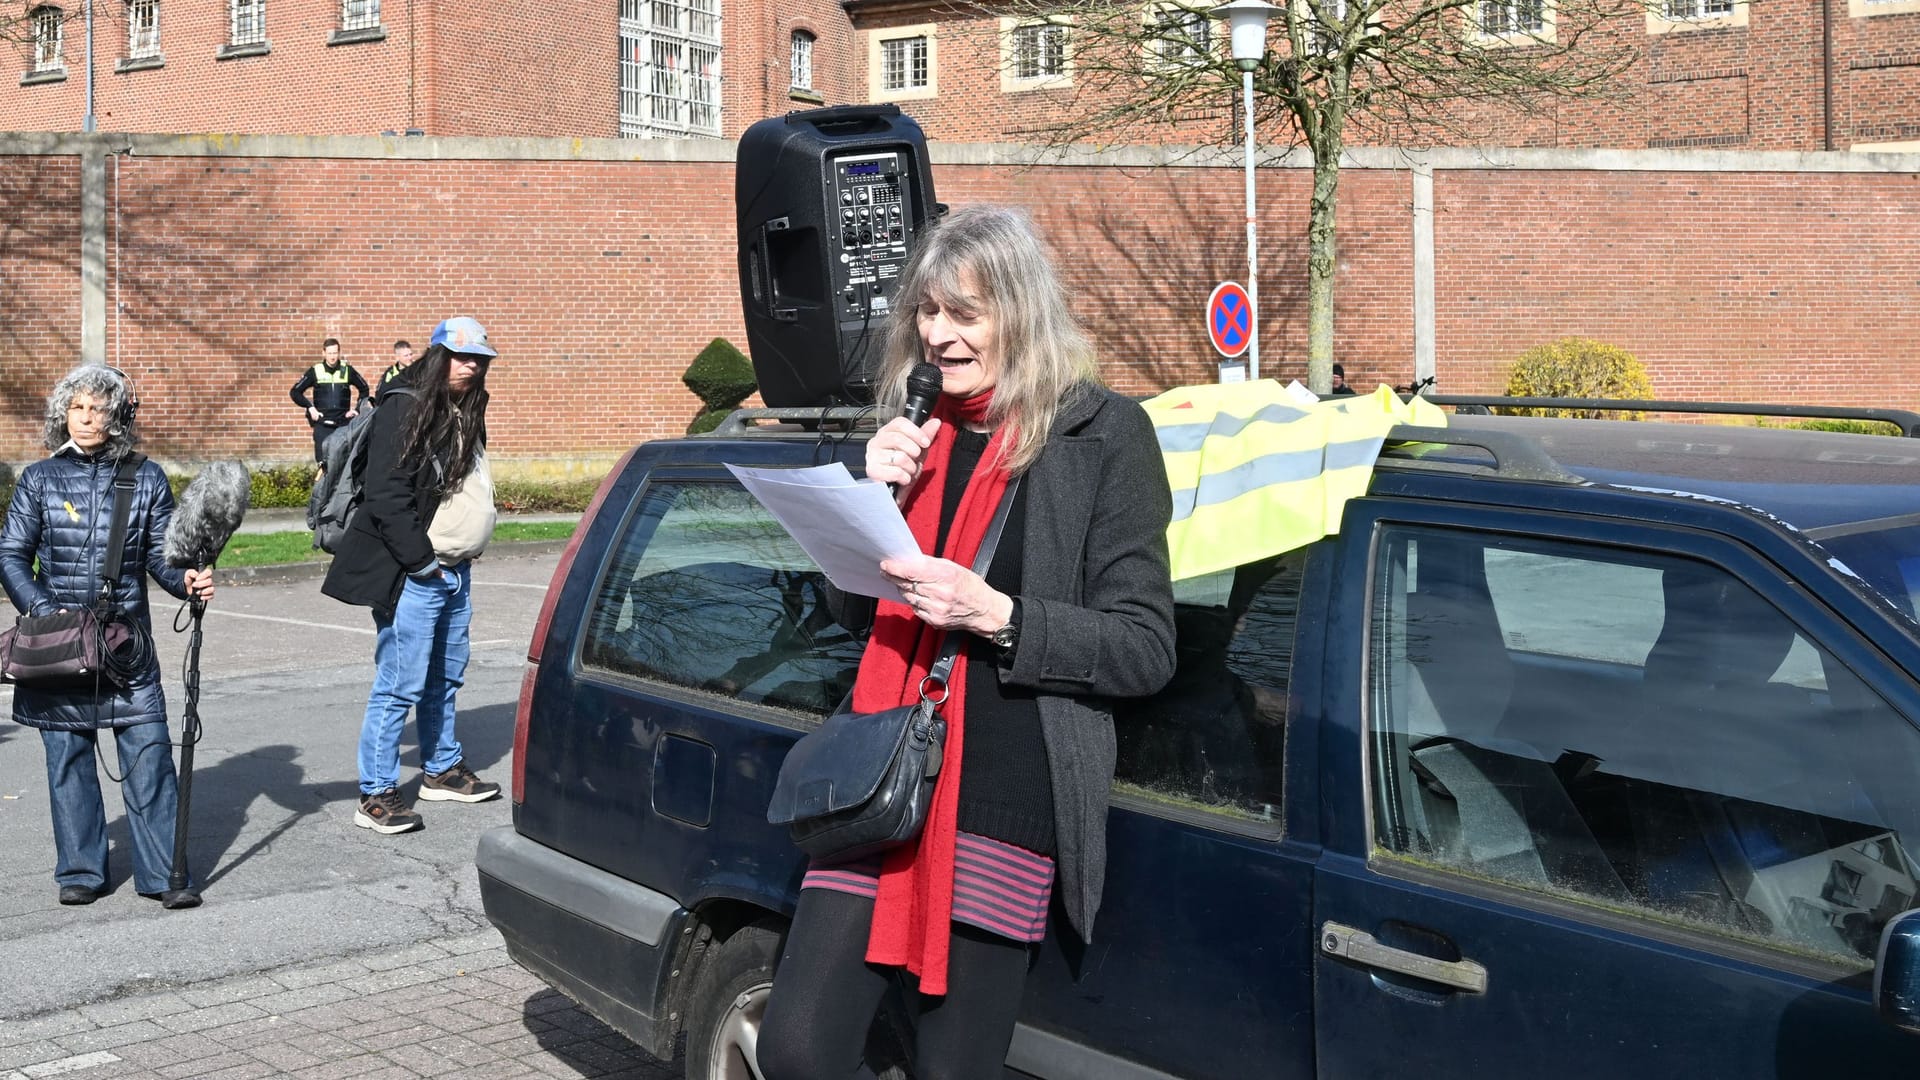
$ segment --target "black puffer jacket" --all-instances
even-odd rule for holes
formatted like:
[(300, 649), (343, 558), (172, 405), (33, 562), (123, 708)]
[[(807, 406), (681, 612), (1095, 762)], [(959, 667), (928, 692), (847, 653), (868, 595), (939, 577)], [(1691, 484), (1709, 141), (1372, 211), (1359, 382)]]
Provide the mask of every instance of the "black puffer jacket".
[[(9, 599), (20, 612), (37, 615), (92, 605), (97, 593), (111, 522), (114, 461), (85, 454), (69, 446), (50, 458), (32, 464), (21, 472), (0, 537), (0, 576)], [(43, 690), (20, 686), (14, 689), (13, 718), (32, 727), (77, 730), (165, 721), (166, 711), (157, 658), (122, 692), (103, 684), (97, 697), (93, 689)], [(116, 595), (126, 615), (151, 630), (146, 581), (149, 574), (174, 596), (185, 599), (184, 571), (166, 565), (162, 543), (175, 506), (162, 468), (148, 460), (137, 471)]]

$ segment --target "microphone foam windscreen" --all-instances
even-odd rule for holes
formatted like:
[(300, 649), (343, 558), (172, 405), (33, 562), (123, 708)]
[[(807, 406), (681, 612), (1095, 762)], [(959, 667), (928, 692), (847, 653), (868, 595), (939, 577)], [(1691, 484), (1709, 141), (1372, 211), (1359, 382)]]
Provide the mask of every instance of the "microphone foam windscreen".
[(204, 568), (214, 562), (242, 521), (250, 501), (250, 478), (244, 466), (236, 461), (208, 463), (183, 492), (165, 536), (164, 557), (169, 565), (178, 568)]

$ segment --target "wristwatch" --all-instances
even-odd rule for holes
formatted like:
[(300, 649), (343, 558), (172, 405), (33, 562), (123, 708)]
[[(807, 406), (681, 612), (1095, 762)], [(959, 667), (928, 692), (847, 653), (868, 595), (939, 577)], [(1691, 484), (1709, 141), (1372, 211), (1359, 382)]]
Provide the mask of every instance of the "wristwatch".
[(1015, 598), (1009, 622), (992, 633), (989, 639), (994, 646), (1003, 651), (1012, 650), (1018, 642), (1021, 610), (1019, 598)]

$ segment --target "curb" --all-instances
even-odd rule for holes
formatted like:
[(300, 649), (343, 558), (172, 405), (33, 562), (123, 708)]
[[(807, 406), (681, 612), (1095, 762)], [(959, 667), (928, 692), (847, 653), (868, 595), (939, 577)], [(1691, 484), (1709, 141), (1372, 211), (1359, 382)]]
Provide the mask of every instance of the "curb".
[[(232, 568), (216, 567), (216, 584), (222, 586), (242, 586), (260, 584), (276, 584), (323, 579), (331, 563), (330, 557), (313, 561)], [(561, 553), (567, 545), (568, 540), (500, 542), (490, 545), (480, 561), (502, 558), (529, 558)]]

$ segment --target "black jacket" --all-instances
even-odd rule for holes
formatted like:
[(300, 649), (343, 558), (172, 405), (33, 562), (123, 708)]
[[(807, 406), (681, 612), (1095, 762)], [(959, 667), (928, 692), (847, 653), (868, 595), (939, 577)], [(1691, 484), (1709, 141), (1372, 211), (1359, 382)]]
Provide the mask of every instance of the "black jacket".
[[(440, 448), (409, 472), (400, 467), (401, 442), (409, 417), (423, 403), (417, 395), (392, 395), (373, 413), (364, 468), (364, 499), (340, 541), (322, 586), (325, 595), (387, 615), (395, 610), (406, 574), (437, 565), (428, 530), (438, 506), (436, 478), (448, 471), (451, 448)], [(482, 391), (478, 406), (484, 412), (487, 395)], [(483, 424), (480, 439), (486, 441)]]
[[(9, 599), (21, 613), (39, 615), (92, 605), (97, 595), (111, 521), (114, 461), (68, 448), (21, 471), (0, 536), (0, 575)], [(147, 669), (136, 676), (129, 690), (117, 691), (110, 687), (58, 690), (14, 687), (13, 719), (33, 727), (76, 731), (167, 720), (157, 659), (150, 659)], [(184, 571), (168, 566), (163, 555), (164, 536), (175, 506), (162, 468), (148, 460), (138, 467), (116, 593), (121, 611), (151, 632), (145, 580), (149, 575), (174, 596), (185, 599)]]
[[(370, 394), (367, 382), (352, 366), (343, 362), (341, 366), (345, 373), (344, 382), (320, 382), (316, 372), (324, 369), (324, 365), (317, 364), (307, 369), (289, 392), (291, 399), (303, 409), (315, 408), (323, 415), (318, 423), (336, 427), (347, 423), (347, 412), (365, 407)], [(358, 407), (354, 403), (354, 391), (358, 392)]]

